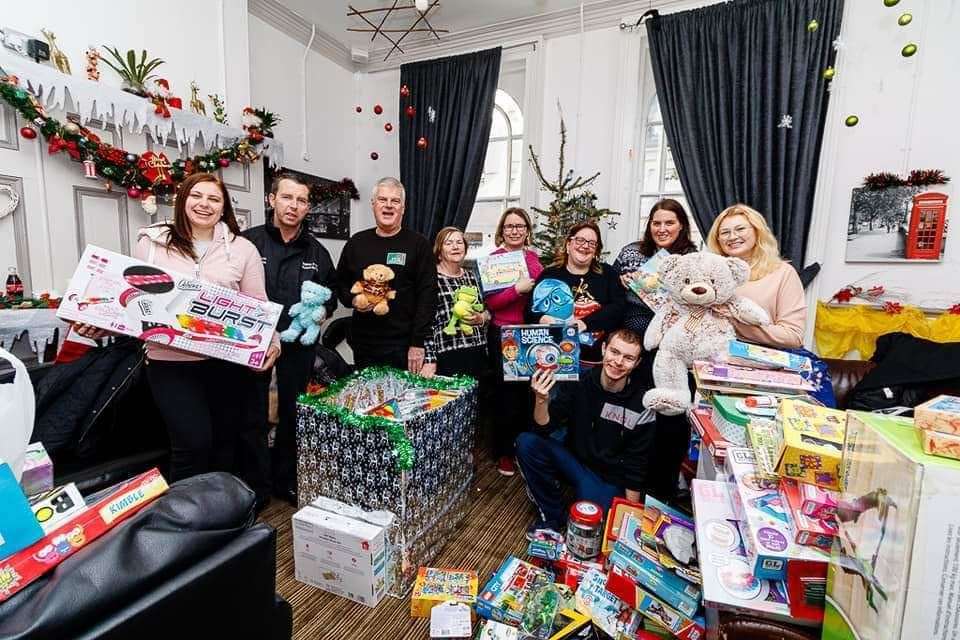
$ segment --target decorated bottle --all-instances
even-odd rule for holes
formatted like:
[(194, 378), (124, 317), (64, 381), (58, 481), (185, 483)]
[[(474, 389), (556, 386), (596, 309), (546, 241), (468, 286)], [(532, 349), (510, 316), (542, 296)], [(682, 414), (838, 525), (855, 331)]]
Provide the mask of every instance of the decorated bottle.
[(22, 281), (18, 275), (16, 267), (9, 267), (9, 274), (6, 281), (6, 290), (5, 288), (6, 297), (12, 302), (21, 302), (23, 298), (24, 289)]

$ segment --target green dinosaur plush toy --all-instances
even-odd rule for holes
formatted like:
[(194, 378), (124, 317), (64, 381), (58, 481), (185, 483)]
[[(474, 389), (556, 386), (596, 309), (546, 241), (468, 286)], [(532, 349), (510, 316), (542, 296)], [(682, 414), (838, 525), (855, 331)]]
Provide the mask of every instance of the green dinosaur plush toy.
[(456, 335), (457, 325), (464, 334), (471, 336), (474, 332), (474, 327), (464, 321), (466, 317), (484, 311), (484, 306), (480, 301), (480, 295), (477, 287), (465, 286), (460, 286), (454, 294), (454, 303), (449, 321), (442, 331), (448, 335)]

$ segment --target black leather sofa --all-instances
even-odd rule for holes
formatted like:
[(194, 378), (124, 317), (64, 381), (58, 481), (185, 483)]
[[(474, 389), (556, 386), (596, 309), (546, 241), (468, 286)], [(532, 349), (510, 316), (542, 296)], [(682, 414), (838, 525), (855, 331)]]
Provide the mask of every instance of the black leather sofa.
[(292, 634), (292, 608), (275, 593), (276, 531), (265, 524), (254, 525), (254, 494), (245, 484), (227, 473), (211, 473), (178, 482), (164, 495), (57, 566), (54, 570), (0, 605), (0, 639), (62, 640), (67, 639), (227, 638), (290, 639)]

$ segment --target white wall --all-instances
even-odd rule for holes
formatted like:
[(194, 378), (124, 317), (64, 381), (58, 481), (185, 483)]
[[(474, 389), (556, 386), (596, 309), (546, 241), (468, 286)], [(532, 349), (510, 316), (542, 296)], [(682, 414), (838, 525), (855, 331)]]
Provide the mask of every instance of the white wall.
[[(399, 137), (400, 119), (407, 117), (399, 111), (400, 72), (398, 68), (359, 76), (354, 104), (350, 111), (356, 131), (356, 182), (361, 194), (361, 199), (354, 224), (356, 230), (372, 227), (374, 222), (370, 205), (370, 192), (376, 181), (385, 176), (400, 177), (399, 158)], [(384, 111), (379, 117), (374, 114), (373, 106), (380, 104)], [(388, 121), (394, 126), (388, 134), (383, 127)], [(353, 108), (357, 104), (364, 110), (357, 115)], [(377, 161), (370, 158), (373, 151), (379, 155)]]
[[(827, 119), (821, 163), (814, 225), (809, 238), (808, 261), (820, 260), (824, 268), (816, 282), (815, 297), (826, 300), (844, 286), (874, 273), (869, 283), (910, 289), (913, 304), (948, 305), (960, 301), (960, 232), (957, 225), (960, 218), (956, 187), (946, 186), (951, 198), (947, 216), (955, 231), (949, 234), (943, 263), (890, 263), (854, 264), (845, 262), (846, 233), (852, 188), (859, 186), (866, 175), (882, 170), (904, 175), (913, 169), (941, 168), (954, 184), (960, 179), (960, 123), (956, 116), (960, 87), (956, 80), (960, 62), (960, 6), (956, 2), (923, 1), (888, 9), (881, 2), (857, 4), (855, 12), (849, 2), (840, 37), (846, 45), (840, 54)], [(903, 58), (899, 51), (908, 41), (919, 44), (919, 53), (911, 58)], [(897, 26), (897, 16), (909, 9), (915, 18), (908, 27)], [(851, 129), (843, 125), (847, 114), (859, 114), (860, 123)]]
[[(353, 74), (314, 51), (310, 51), (307, 58), (306, 127), (304, 123), (302, 71), (305, 46), (252, 15), (249, 17), (250, 89), (253, 103), (267, 105), (283, 118), (274, 132), (285, 144), (285, 167), (336, 181), (348, 176), (356, 182), (361, 193), (361, 200), (352, 202), (351, 231), (360, 230), (364, 226), (358, 226), (358, 211), (369, 210), (363, 187), (356, 177), (357, 150), (354, 103), (357, 81)], [(345, 241), (323, 239), (323, 243), (336, 262)], [(303, 158), (304, 145), (303, 134), (305, 130), (309, 161)], [(372, 114), (372, 105), (367, 109)]]
[[(156, 73), (170, 82), (171, 88), (188, 105), (190, 80), (198, 82), (203, 100), (210, 92), (225, 95), (231, 121), (238, 125), (241, 109), (249, 103), (249, 59), (246, 34), (247, 8), (246, 0), (223, 0), (203, 2), (172, 0), (161, 8), (142, 1), (122, 3), (102, 0), (74, 3), (39, 0), (28, 3), (4, 3), (2, 27), (38, 36), (42, 27), (56, 34), (58, 47), (69, 57), (73, 76), (85, 77), (85, 51), (90, 44), (104, 52), (104, 45), (117, 46), (121, 51), (146, 49), (149, 56), (166, 60)], [(106, 190), (101, 180), (84, 180), (81, 166), (61, 154), (49, 156), (41, 139), (30, 141), (20, 138), (17, 131), (23, 123), (9, 108), (0, 105), (0, 181), (19, 191), (22, 199), (16, 212), (0, 221), (0, 266), (16, 265), (32, 292), (51, 289), (63, 291), (73, 272), (83, 243), (93, 242), (117, 251), (128, 250), (135, 243), (137, 228), (152, 222), (136, 201), (127, 198), (122, 189)], [(237, 200), (238, 211), (254, 224), (263, 213), (256, 208), (263, 192), (258, 163), (251, 172), (236, 163), (223, 174)], [(104, 141), (136, 153), (144, 151), (152, 144), (145, 136), (111, 128), (96, 132)], [(101, 62), (101, 84), (118, 88), (121, 82), (114, 71)], [(181, 155), (175, 144), (162, 149), (169, 158)], [(161, 207), (161, 216), (169, 213), (169, 208)], [(51, 114), (63, 118), (63, 113)]]

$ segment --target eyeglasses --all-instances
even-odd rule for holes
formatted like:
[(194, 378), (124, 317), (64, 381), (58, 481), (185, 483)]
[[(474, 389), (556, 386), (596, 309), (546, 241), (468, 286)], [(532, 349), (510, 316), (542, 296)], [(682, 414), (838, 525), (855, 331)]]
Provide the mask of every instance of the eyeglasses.
[(508, 224), (503, 226), (503, 230), (508, 232), (515, 231), (524, 231), (528, 228), (526, 224)]
[(594, 240), (589, 240), (582, 237), (576, 236), (570, 239), (570, 240), (576, 247), (581, 248), (596, 249), (598, 245), (598, 242)]
[(744, 235), (752, 228), (749, 226), (739, 226), (732, 229), (727, 229), (721, 230), (718, 234), (719, 238), (724, 239), (729, 239), (735, 235), (740, 238), (744, 237)]

